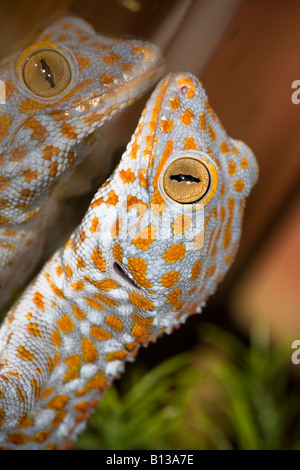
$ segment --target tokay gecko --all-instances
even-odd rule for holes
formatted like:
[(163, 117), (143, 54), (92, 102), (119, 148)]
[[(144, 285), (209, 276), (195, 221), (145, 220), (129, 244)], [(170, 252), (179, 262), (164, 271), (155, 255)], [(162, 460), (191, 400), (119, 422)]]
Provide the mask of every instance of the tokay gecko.
[(158, 80), (162, 71), (162, 56), (157, 46), (134, 39), (125, 40), (98, 35), (88, 23), (76, 17), (62, 17), (43, 28), (38, 28), (33, 36), (19, 49), (0, 62), (0, 79), (5, 87), (5, 100), (0, 102), (0, 309), (8, 302), (12, 294), (27, 281), (39, 261), (43, 250), (45, 236), (62, 193), (65, 180), (90, 149), (96, 131), (112, 117), (139, 97)]
[(100, 397), (124, 369), (125, 362), (134, 359), (140, 346), (154, 340), (163, 333), (170, 333), (191, 315), (200, 312), (207, 298), (213, 293), (232, 263), (239, 244), (245, 201), (257, 179), (258, 171), (254, 155), (244, 143), (229, 137), (208, 102), (206, 94), (197, 78), (188, 73), (171, 73), (158, 84), (146, 105), (136, 129), (116, 169), (95, 195), (82, 222), (70, 237), (65, 246), (55, 253), (8, 314), (0, 331), (0, 448), (24, 449), (67, 449), (83, 429), (90, 413), (97, 407)]

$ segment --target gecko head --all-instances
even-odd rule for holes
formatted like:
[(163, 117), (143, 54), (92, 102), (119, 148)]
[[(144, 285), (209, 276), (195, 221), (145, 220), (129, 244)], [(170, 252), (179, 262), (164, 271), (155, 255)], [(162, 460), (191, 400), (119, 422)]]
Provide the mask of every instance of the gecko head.
[(85, 256), (85, 264), (90, 263), (93, 273), (88, 280), (95, 286), (112, 279), (116, 284), (109, 294), (118, 304), (119, 314), (132, 315), (133, 310), (140, 318), (148, 319), (149, 332), (168, 331), (191, 314), (200, 311), (203, 304), (214, 291), (232, 263), (239, 243), (245, 200), (257, 178), (257, 165), (252, 152), (246, 145), (232, 139), (226, 133), (208, 102), (204, 89), (196, 77), (187, 73), (174, 73), (169, 75), (158, 84), (147, 104), (135, 133), (112, 177), (100, 189), (93, 200), (82, 227), (88, 242), (80, 256)]
[[(158, 78), (162, 71), (162, 57), (158, 48), (150, 43), (133, 39), (120, 39), (98, 35), (91, 26), (79, 18), (66, 16), (57, 19), (47, 26), (38, 28), (34, 34), (16, 51), (0, 63), (0, 80), (5, 89), (5, 101), (0, 103), (0, 137), (2, 158), (7, 165), (2, 165), (2, 176), (9, 187), (2, 197), (7, 201), (3, 216), (10, 221), (12, 205), (18, 214), (18, 221), (22, 222), (28, 219), (46, 192), (60, 180), (70, 174), (70, 170), (91, 148), (95, 141), (91, 134), (101, 127), (115, 115), (142, 95)], [(12, 195), (18, 192), (20, 187), (24, 182), (24, 177), (28, 187), (24, 202), (18, 209)], [(18, 200), (23, 199), (23, 195), (18, 195)]]
[[(97, 34), (90, 24), (81, 19), (74, 16), (64, 16), (58, 18), (47, 25), (39, 27), (36, 31), (17, 53), (13, 53), (4, 63), (5, 67), (11, 62), (11, 79), (15, 78), (14, 83), (20, 90), (19, 104), (21, 112), (31, 113), (29, 100), (36, 101), (35, 105), (37, 109), (32, 108), (33, 113), (41, 109), (53, 114), (69, 110), (79, 113), (82, 117), (88, 116), (90, 107), (94, 114), (101, 103), (102, 107), (107, 94), (119, 96), (119, 100), (114, 104), (121, 106), (125, 99), (129, 101), (135, 99), (152, 84), (162, 71), (163, 62), (161, 53), (157, 47), (147, 42), (135, 39), (123, 39), (105, 36)], [(140, 85), (140, 90), (132, 90), (131, 82)], [(109, 99), (106, 106), (109, 107)]]

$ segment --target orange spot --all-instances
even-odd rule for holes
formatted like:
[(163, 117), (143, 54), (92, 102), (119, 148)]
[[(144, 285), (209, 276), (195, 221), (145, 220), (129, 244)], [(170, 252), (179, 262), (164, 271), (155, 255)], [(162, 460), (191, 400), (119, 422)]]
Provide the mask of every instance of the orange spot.
[(12, 118), (8, 113), (7, 115), (1, 116), (0, 117), (0, 141), (1, 141), (5, 138), (7, 134), (11, 124)]
[(96, 373), (94, 377), (93, 377), (89, 380), (87, 382), (84, 389), (78, 391), (76, 394), (79, 397), (89, 392), (94, 389), (98, 389), (101, 393), (103, 391), (106, 385), (106, 379), (102, 372), (100, 372), (100, 371)]
[(176, 96), (170, 99), (170, 105), (171, 109), (175, 111), (177, 109), (180, 107), (180, 101), (178, 97)]
[(88, 338), (82, 338), (81, 343), (82, 353), (84, 361), (90, 363), (96, 361), (98, 357), (98, 352), (92, 340)]
[(156, 226), (152, 225), (146, 227), (139, 232), (137, 234), (132, 241), (133, 244), (138, 248), (144, 250), (148, 250), (151, 245), (155, 239), (156, 235)]
[(102, 304), (100, 302), (93, 298), (87, 297), (85, 297), (85, 300), (90, 307), (100, 311), (100, 310), (104, 310), (104, 308)]
[(121, 229), (122, 224), (120, 219), (118, 219), (112, 224), (110, 229), (111, 235), (113, 239), (119, 236)]
[(38, 112), (44, 109), (47, 105), (46, 103), (42, 103), (41, 101), (37, 101), (32, 99), (28, 99), (28, 100), (23, 101), (19, 106), (20, 111), (25, 114), (29, 114)]
[(120, 263), (122, 262), (123, 255), (123, 251), (122, 249), (118, 243), (116, 243), (113, 247), (113, 251), (112, 249), (113, 254), (113, 258)]
[(52, 330), (54, 331), (51, 334), (51, 340), (54, 346), (58, 348), (61, 346), (61, 337), (60, 333), (56, 330)]
[(240, 165), (241, 163), (241, 168), (246, 169), (249, 167), (248, 159), (245, 157), (244, 156), (241, 160)]
[(91, 207), (94, 208), (102, 204), (104, 200), (103, 197), (101, 197), (92, 202)]
[(143, 338), (147, 340), (153, 322), (153, 318), (144, 318), (137, 314), (132, 314), (132, 318), (134, 322), (134, 324), (132, 328), (131, 333), (133, 336), (138, 337), (142, 343), (141, 338)]
[(124, 184), (134, 182), (135, 178), (135, 174), (129, 169), (126, 170), (126, 172), (123, 168), (119, 173), (119, 175), (122, 180)]
[(114, 74), (110, 73), (104, 73), (100, 78), (100, 82), (101, 86), (106, 87), (110, 87), (114, 85)]
[(69, 280), (72, 276), (73, 272), (72, 273), (72, 269), (69, 265), (65, 265), (66, 278)]
[(34, 360), (36, 358), (35, 355), (21, 345), (19, 345), (17, 355), (22, 359), (27, 361), (28, 360)]
[(190, 280), (193, 281), (197, 280), (201, 272), (202, 268), (202, 262), (201, 260), (197, 260), (194, 264), (191, 271), (191, 276)]
[(48, 388), (44, 390), (43, 391), (40, 397), (42, 401), (43, 400), (47, 398), (53, 393), (55, 389), (54, 387), (49, 387), (51, 388)]
[(110, 66), (113, 65), (121, 59), (120, 55), (115, 53), (110, 53), (112, 54), (109, 54), (102, 59), (105, 64)]
[(240, 179), (234, 182), (234, 187), (236, 191), (240, 193), (241, 192), (244, 190), (245, 186), (244, 180)]
[(18, 386), (16, 389), (18, 396), (18, 397), (21, 402), (25, 402), (25, 398), (22, 391)]
[(33, 437), (33, 441), (39, 443), (44, 443), (47, 439), (51, 433), (51, 431), (42, 431), (38, 433)]
[(22, 429), (33, 426), (34, 422), (32, 418), (28, 417), (29, 416), (25, 413), (19, 420), (18, 429)]
[(76, 127), (68, 123), (63, 123), (61, 127), (61, 130), (62, 136), (71, 139), (76, 139), (78, 135), (76, 132)]
[(187, 126), (191, 124), (193, 117), (194, 119), (194, 114), (192, 110), (190, 109), (186, 109), (182, 115), (181, 115), (180, 119), (183, 124)]
[(180, 273), (176, 271), (172, 271), (163, 275), (160, 280), (161, 284), (166, 288), (170, 288), (174, 286), (178, 281), (180, 277)]
[(152, 310), (154, 309), (154, 305), (152, 301), (148, 299), (138, 292), (133, 291), (129, 293), (129, 300), (132, 304), (136, 306), (140, 309), (145, 310)]
[(70, 285), (73, 289), (77, 291), (82, 290), (85, 288), (85, 285), (83, 281), (81, 280), (77, 280), (79, 281), (75, 281), (71, 283), (70, 284)]
[(230, 177), (234, 176), (234, 175), (236, 172), (236, 165), (234, 161), (228, 161), (228, 172)]
[(107, 207), (108, 205), (112, 205), (116, 206), (117, 202), (118, 204), (119, 199), (114, 190), (111, 190), (108, 195), (108, 198), (106, 202)]
[(86, 267), (86, 263), (81, 259), (83, 258), (79, 257), (77, 259), (77, 268), (80, 269), (84, 269)]
[(45, 309), (44, 300), (43, 301), (44, 297), (43, 294), (39, 293), (40, 292), (35, 292), (35, 293), (32, 300), (35, 305), (40, 309), (43, 310)]
[(85, 319), (86, 317), (86, 313), (82, 310), (75, 304), (73, 306), (73, 313), (76, 318), (81, 321)]
[(92, 221), (90, 229), (91, 233), (95, 233), (99, 231), (100, 227), (100, 226), (99, 222), (98, 217), (94, 217)]
[(143, 203), (143, 201), (139, 199), (135, 196), (128, 196), (127, 199), (127, 209), (130, 210), (131, 208), (135, 208), (137, 210), (137, 214), (140, 216), (144, 214), (146, 211), (148, 207), (148, 204)]
[(123, 322), (117, 317), (113, 315), (107, 315), (104, 320), (107, 325), (108, 326), (112, 329), (117, 332), (121, 332), (123, 329)]
[(198, 150), (198, 147), (193, 137), (186, 137), (185, 140), (184, 149), (187, 150), (191, 149)]
[(200, 115), (199, 123), (200, 123), (201, 128), (203, 131), (204, 132), (208, 131), (207, 130), (206, 116), (205, 113), (201, 112)]
[(91, 326), (90, 328), (90, 332), (92, 336), (96, 339), (100, 341), (105, 341), (111, 338), (111, 334), (107, 331), (104, 329), (98, 326)]
[(61, 266), (57, 266), (56, 268), (56, 272), (59, 278), (63, 273), (63, 270)]
[(81, 70), (92, 65), (92, 63), (91, 59), (86, 57), (82, 57), (76, 56), (76, 58), (78, 62), (79, 69)]
[(153, 213), (159, 216), (161, 216), (164, 212), (166, 208), (166, 204), (165, 200), (161, 194), (158, 188), (157, 187), (154, 191), (152, 198), (151, 205), (151, 209)]
[(134, 160), (137, 158), (137, 154), (140, 147), (138, 143), (137, 142), (139, 137), (140, 137), (144, 124), (142, 123), (140, 123), (140, 124), (137, 131), (136, 130), (135, 138), (131, 145), (131, 150), (129, 153), (129, 157)]
[(163, 259), (164, 258), (166, 262), (173, 263), (182, 259), (184, 256), (186, 252), (186, 248), (183, 244), (179, 243), (180, 244), (175, 244), (169, 247), (163, 255)]
[(8, 81), (5, 81), (6, 93), (6, 99), (9, 99), (12, 95), (14, 92), (18, 91), (18, 90), (14, 83), (10, 81), (6, 80)]
[(134, 69), (134, 64), (132, 63), (123, 63), (121, 67), (122, 69), (122, 71), (127, 72), (132, 72)]
[(117, 360), (123, 361), (127, 358), (128, 354), (126, 351), (120, 350), (118, 351), (116, 351), (109, 353), (106, 354), (106, 358), (107, 362), (111, 362)]
[(96, 269), (100, 271), (105, 272), (106, 270), (106, 260), (103, 258), (101, 249), (99, 248), (94, 248), (93, 252), (91, 256), (91, 259)]
[(0, 176), (0, 191), (5, 190), (9, 185), (10, 187), (10, 182), (6, 177), (2, 176)]
[(216, 264), (214, 264), (208, 268), (206, 272), (206, 276), (211, 277), (215, 274), (216, 268)]
[(11, 157), (11, 161), (15, 162), (19, 162), (24, 160), (25, 156), (26, 156), (28, 151), (27, 147), (23, 146), (24, 147), (19, 147), (15, 149), (12, 153)]
[(232, 236), (232, 231), (231, 233), (232, 227), (232, 222), (234, 211), (235, 202), (233, 198), (229, 198), (228, 200), (228, 204), (229, 216), (225, 227), (223, 243), (223, 248), (224, 250), (228, 248), (228, 247), (231, 242)]
[(20, 445), (24, 444), (29, 441), (29, 437), (22, 433), (11, 433), (13, 434), (8, 434), (6, 439), (9, 442), (16, 445)]
[(108, 278), (101, 281), (94, 281), (88, 277), (86, 276), (83, 278), (92, 284), (96, 287), (101, 290), (106, 291), (116, 288), (119, 286), (118, 282), (113, 279)]
[(63, 381), (64, 382), (70, 381), (75, 379), (79, 377), (80, 375), (80, 369), (82, 362), (80, 356), (77, 354), (69, 356), (65, 360), (65, 364), (69, 367), (64, 376)]
[(24, 171), (23, 170), (22, 176), (25, 181), (25, 182), (29, 183), (34, 180), (38, 178), (39, 174), (39, 172), (35, 170), (36, 171), (30, 170), (32, 169), (28, 169)]
[(46, 128), (42, 125), (32, 116), (26, 120), (24, 124), (24, 128), (33, 130), (32, 137), (37, 140), (41, 142), (43, 142), (49, 135), (49, 133)]
[(139, 179), (140, 186), (143, 187), (147, 187), (147, 170), (148, 169), (144, 168), (140, 170), (138, 175)]
[(212, 141), (215, 142), (216, 140), (216, 134), (214, 128), (210, 125), (208, 125), (209, 134)]
[(173, 120), (170, 118), (166, 120), (162, 119), (160, 122), (160, 129), (163, 133), (167, 133), (172, 131), (174, 128)]
[(57, 326), (60, 331), (66, 334), (67, 334), (71, 333), (74, 329), (74, 325), (72, 320), (67, 314), (63, 314), (57, 321)]
[(62, 395), (57, 395), (57, 396), (50, 400), (51, 401), (47, 404), (47, 408), (49, 408), (55, 410), (62, 410), (67, 405), (69, 401), (69, 397)]
[(27, 323), (27, 329), (28, 333), (29, 333), (35, 336), (41, 336), (41, 334), (38, 323), (31, 322), (33, 323)]
[(115, 300), (107, 296), (106, 295), (99, 292), (96, 292), (95, 295), (96, 298), (100, 300), (104, 303), (109, 306), (118, 306), (118, 302)]
[(220, 150), (223, 154), (227, 154), (230, 150), (228, 145), (226, 141), (223, 141), (220, 146)]
[(60, 151), (60, 149), (51, 145), (50, 146), (46, 146), (43, 151), (44, 157), (42, 157), (46, 160), (52, 160), (52, 157), (58, 155)]
[(136, 258), (130, 257), (128, 260), (128, 267), (133, 276), (135, 281), (137, 285), (145, 288), (150, 288), (154, 285), (151, 282), (146, 279), (147, 267), (148, 263), (141, 258)]

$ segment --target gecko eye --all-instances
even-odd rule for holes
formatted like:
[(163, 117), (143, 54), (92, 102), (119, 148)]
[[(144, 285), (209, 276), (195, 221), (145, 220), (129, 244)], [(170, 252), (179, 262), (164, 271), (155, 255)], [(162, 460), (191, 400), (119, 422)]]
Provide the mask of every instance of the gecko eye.
[(23, 68), (23, 80), (28, 89), (40, 97), (49, 98), (53, 97), (63, 92), (68, 86), (71, 80), (71, 71), (70, 66), (66, 58), (60, 53), (54, 50), (46, 49), (33, 52), (25, 61)]
[(184, 157), (173, 161), (167, 168), (163, 177), (163, 186), (166, 193), (170, 198), (179, 203), (184, 204), (190, 204), (198, 202), (206, 195), (210, 188), (211, 180), (210, 173), (206, 165), (202, 162), (196, 159), (188, 157)]

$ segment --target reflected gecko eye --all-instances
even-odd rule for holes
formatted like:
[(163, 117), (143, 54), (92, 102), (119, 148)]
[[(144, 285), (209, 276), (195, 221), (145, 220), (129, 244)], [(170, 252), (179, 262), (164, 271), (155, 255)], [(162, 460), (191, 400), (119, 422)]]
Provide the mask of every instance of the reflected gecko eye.
[(210, 188), (211, 179), (209, 170), (204, 163), (196, 159), (188, 157), (184, 157), (173, 161), (167, 168), (163, 176), (163, 187), (167, 195), (176, 202), (183, 204), (190, 204), (198, 202), (206, 195)]
[(33, 52), (25, 61), (23, 68), (23, 80), (28, 89), (40, 97), (49, 98), (53, 97), (63, 92), (68, 86), (71, 80), (71, 69), (68, 61), (62, 54), (54, 50), (48, 49), (44, 49)]

